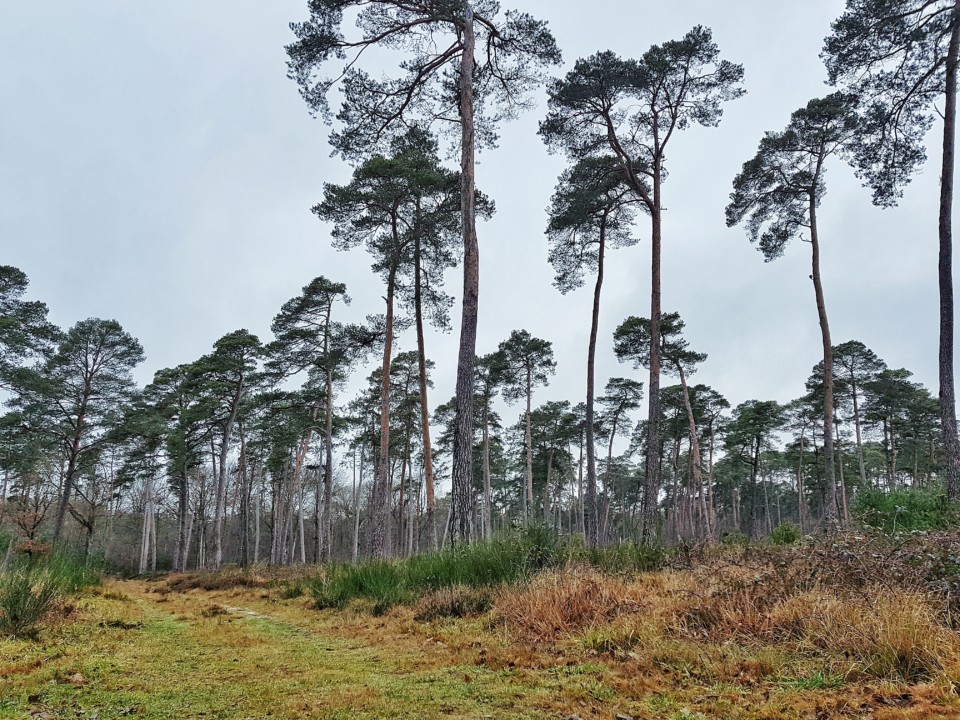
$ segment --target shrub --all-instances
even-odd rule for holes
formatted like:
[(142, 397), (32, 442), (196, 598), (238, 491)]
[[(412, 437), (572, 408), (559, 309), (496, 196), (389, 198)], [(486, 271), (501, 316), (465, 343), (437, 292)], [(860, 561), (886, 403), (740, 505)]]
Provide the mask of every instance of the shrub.
[(787, 521), (777, 526), (770, 535), (770, 542), (776, 546), (784, 546), (796, 544), (800, 540), (801, 536), (800, 530), (793, 522)]
[(887, 532), (946, 529), (958, 523), (957, 509), (947, 501), (945, 490), (940, 485), (928, 488), (904, 488), (890, 491), (872, 490), (864, 490), (857, 495), (853, 511), (856, 518), (866, 526)]
[(744, 533), (737, 531), (724, 531), (721, 536), (721, 543), (725, 545), (748, 545), (750, 542), (749, 536)]
[(32, 571), (24, 569), (18, 569), (0, 576), (0, 633), (18, 636), (35, 636), (36, 627), (62, 592), (62, 585), (55, 576), (48, 571)]
[(588, 558), (591, 565), (605, 572), (614, 573), (627, 573), (644, 572), (658, 570), (662, 568), (666, 555), (665, 551), (661, 546), (650, 544), (640, 544), (629, 542), (596, 549), (589, 551)]

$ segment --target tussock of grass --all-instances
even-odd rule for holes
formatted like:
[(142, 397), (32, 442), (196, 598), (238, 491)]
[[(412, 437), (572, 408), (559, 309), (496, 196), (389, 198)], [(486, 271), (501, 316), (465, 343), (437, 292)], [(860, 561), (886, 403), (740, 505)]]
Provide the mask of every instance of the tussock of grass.
[(272, 581), (258, 569), (245, 569), (237, 567), (229, 567), (218, 571), (202, 571), (172, 575), (165, 580), (165, 589), (176, 592), (183, 592), (196, 589), (207, 591), (215, 591), (239, 588), (258, 588), (267, 587)]
[(56, 577), (48, 571), (31, 572), (26, 570), (17, 570), (0, 577), (0, 634), (11, 635), (15, 637), (34, 637), (39, 623), (52, 608), (53, 604), (62, 595), (62, 586)]
[(493, 606), (493, 599), (489, 590), (480, 588), (473, 588), (460, 585), (457, 585), (429, 592), (419, 599), (414, 608), (414, 618), (419, 621), (429, 621), (444, 618), (465, 618), (479, 616), (489, 611)]
[(582, 633), (627, 614), (636, 614), (646, 605), (639, 588), (625, 581), (585, 567), (579, 567), (557, 572), (542, 573), (522, 587), (505, 590), (498, 595), (495, 602), (496, 614), (509, 625), (512, 633), (525, 639), (536, 641), (550, 640)]

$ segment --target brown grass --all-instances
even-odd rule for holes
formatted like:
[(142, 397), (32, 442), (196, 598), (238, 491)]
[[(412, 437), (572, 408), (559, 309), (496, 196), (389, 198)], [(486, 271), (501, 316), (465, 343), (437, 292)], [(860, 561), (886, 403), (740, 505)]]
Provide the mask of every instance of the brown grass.
[(526, 641), (554, 644), (577, 638), (591, 651), (637, 660), (651, 666), (679, 668), (685, 673), (732, 682), (742, 677), (796, 676), (799, 668), (819, 667), (819, 672), (846, 679), (865, 677), (911, 683), (929, 681), (950, 689), (960, 681), (960, 637), (949, 627), (939, 599), (920, 591), (859, 584), (855, 590), (813, 582), (786, 566), (733, 564), (719, 557), (694, 570), (652, 573), (625, 580), (580, 567), (539, 576), (523, 587), (503, 589), (496, 597), (494, 613), (508, 628), (511, 635)]
[(576, 635), (600, 625), (604, 625), (626, 614), (636, 614), (644, 607), (645, 602), (640, 588), (619, 578), (606, 575), (585, 567), (578, 567), (538, 575), (526, 585), (502, 590), (495, 599), (495, 614), (511, 628), (512, 633), (521, 638), (534, 641), (546, 641)]

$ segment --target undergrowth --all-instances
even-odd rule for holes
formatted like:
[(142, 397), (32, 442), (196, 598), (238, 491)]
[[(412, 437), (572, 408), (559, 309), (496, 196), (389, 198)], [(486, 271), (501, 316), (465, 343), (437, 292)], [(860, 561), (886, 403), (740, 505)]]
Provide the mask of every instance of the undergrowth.
[(323, 574), (307, 583), (317, 608), (342, 608), (355, 598), (371, 601), (374, 614), (381, 614), (396, 605), (414, 603), (427, 594), (454, 587), (471, 588), (492, 588), (521, 582), (541, 571), (575, 564), (592, 566), (611, 573), (652, 570), (661, 566), (665, 553), (658, 547), (624, 544), (591, 550), (561, 537), (552, 529), (542, 526), (533, 526), (487, 543), (480, 543), (394, 561), (381, 560), (364, 562), (356, 565), (332, 565)]
[(100, 563), (64, 552), (51, 552), (48, 547), (34, 542), (21, 547), (22, 551), (14, 554), (0, 576), (0, 634), (22, 637), (35, 637), (41, 622), (60, 598), (77, 593), (84, 587), (99, 584), (102, 576)]

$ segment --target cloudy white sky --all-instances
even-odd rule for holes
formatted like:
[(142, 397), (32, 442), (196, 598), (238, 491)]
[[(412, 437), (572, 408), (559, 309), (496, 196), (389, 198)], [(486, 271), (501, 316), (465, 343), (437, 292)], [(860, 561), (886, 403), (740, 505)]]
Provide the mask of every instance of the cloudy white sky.
[[(161, 3), (97, 0), (81, 3), (0, 0), (0, 261), (19, 267), (31, 278), (30, 298), (47, 302), (53, 320), (64, 327), (89, 316), (114, 317), (144, 344), (148, 358), (137, 379), (148, 382), (155, 370), (198, 358), (221, 335), (243, 326), (268, 340), (270, 321), (281, 305), (317, 274), (345, 282), (354, 299), (349, 318), (381, 311), (382, 289), (362, 248), (346, 254), (330, 248), (328, 230), (308, 209), (321, 198), (323, 182), (346, 182), (350, 169), (329, 155), (328, 128), (310, 116), (285, 68), (288, 22), (306, 19), (306, 0), (171, 0)], [(843, 0), (687, 0), (670, 4), (645, 0), (503, 0), (548, 21), (564, 54), (564, 72), (578, 58), (605, 48), (632, 57), (701, 23), (712, 28), (723, 57), (745, 65), (747, 96), (727, 105), (720, 128), (688, 130), (671, 141), (665, 197), (663, 308), (681, 312), (691, 346), (710, 355), (695, 380), (714, 386), (735, 404), (751, 398), (786, 401), (799, 395), (820, 350), (807, 244), (797, 243), (781, 259), (767, 265), (740, 228), (726, 229), (723, 213), (734, 175), (753, 154), (763, 131), (782, 129), (794, 109), (829, 91), (818, 55), (830, 23), (843, 9)], [(936, 268), (937, 144), (933, 135), (929, 161), (896, 210), (879, 210), (840, 161), (833, 164), (820, 217), (825, 291), (835, 342), (861, 339), (891, 365), (907, 367), (932, 390), (936, 389), (937, 313)], [(477, 185), (497, 201), (498, 215), (480, 228), (481, 286), (478, 353), (488, 353), (515, 328), (553, 341), (558, 375), (536, 399), (582, 399), (591, 287), (563, 296), (551, 286), (552, 272), (546, 261), (545, 208), (565, 160), (547, 154), (535, 131), (546, 110), (543, 96), (536, 110), (503, 128), (500, 148), (480, 156)], [(612, 331), (627, 314), (649, 315), (649, 228), (642, 216), (636, 229), (639, 245), (614, 253), (602, 305), (598, 378), (632, 374), (612, 356)], [(454, 393), (457, 332), (429, 337), (429, 355), (437, 362), (435, 402)], [(415, 347), (413, 333), (401, 337), (401, 350)], [(448, 287), (458, 293), (460, 277), (454, 274)]]

